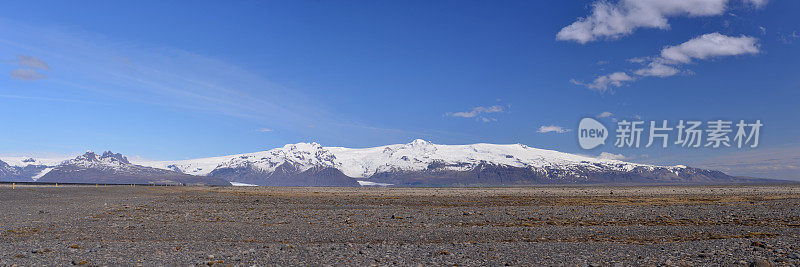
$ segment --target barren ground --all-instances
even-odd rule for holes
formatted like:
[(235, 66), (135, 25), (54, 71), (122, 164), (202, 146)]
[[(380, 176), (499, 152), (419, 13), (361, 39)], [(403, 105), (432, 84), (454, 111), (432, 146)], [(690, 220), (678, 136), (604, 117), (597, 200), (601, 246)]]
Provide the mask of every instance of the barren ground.
[(337, 188), (82, 186), (0, 186), (0, 265), (192, 265), (431, 265), (626, 265), (748, 265), (752, 263), (800, 266), (800, 185), (748, 186), (550, 187), (484, 188)]

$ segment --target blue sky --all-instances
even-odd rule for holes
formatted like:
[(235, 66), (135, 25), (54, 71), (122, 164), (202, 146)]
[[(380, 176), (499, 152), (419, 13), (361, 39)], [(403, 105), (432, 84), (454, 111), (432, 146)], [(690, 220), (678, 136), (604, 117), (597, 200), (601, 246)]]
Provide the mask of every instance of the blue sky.
[[(739, 175), (800, 179), (800, 119), (796, 116), (800, 110), (800, 17), (800, 2), (742, 0), (630, 1), (235, 1), (139, 1), (119, 2), (97, 1), (64, 2), (18, 1), (6, 4), (0, 12), (0, 120), (0, 155), (66, 155), (88, 150), (111, 150), (131, 156), (157, 160), (193, 158), (259, 151), (290, 143), (314, 141), (327, 146), (363, 147), (408, 142), (418, 137), (441, 144), (492, 143), (521, 143), (536, 147), (597, 156), (604, 151), (636, 162), (714, 167)], [(579, 148), (574, 131), (580, 118), (607, 112), (613, 115), (600, 119), (612, 130), (617, 119), (668, 120), (760, 120), (764, 121), (758, 149), (615, 148), (608, 145), (587, 152)], [(731, 47), (710, 46), (702, 41), (717, 36)], [(541, 128), (563, 130), (541, 133)]]

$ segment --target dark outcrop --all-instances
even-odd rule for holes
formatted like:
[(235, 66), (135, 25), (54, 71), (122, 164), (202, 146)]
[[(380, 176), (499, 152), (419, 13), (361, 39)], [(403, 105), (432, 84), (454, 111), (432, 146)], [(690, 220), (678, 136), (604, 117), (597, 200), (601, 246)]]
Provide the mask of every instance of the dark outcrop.
[(159, 184), (182, 185), (231, 185), (228, 181), (219, 178), (188, 175), (178, 172), (131, 164), (124, 156), (107, 151), (101, 155), (89, 152), (59, 165), (38, 180), (37, 182), (84, 183), (92, 184), (96, 183), (105, 184)]
[(12, 166), (1, 160), (0, 161), (0, 181), (11, 182), (30, 182), (35, 181), (31, 178), (45, 170), (49, 166), (41, 165), (29, 165), (22, 167)]
[(600, 165), (596, 166), (561, 168), (524, 168), (486, 163), (481, 163), (469, 170), (463, 171), (446, 170), (444, 165), (433, 163), (425, 171), (401, 172), (384, 172), (373, 175), (368, 180), (372, 182), (387, 183), (399, 186), (500, 186), (558, 184), (657, 184), (661, 183), (686, 184), (714, 184), (747, 182), (746, 180), (724, 174), (718, 171), (690, 168), (640, 166), (628, 171), (620, 171)]
[(239, 168), (218, 168), (211, 172), (208, 176), (220, 178), (230, 181), (234, 181), (266, 186), (341, 186), (345, 187), (358, 185), (356, 180), (345, 175), (337, 169), (330, 167), (315, 167), (302, 171), (298, 169), (295, 165), (286, 162), (276, 167), (273, 172), (264, 172), (251, 167)]

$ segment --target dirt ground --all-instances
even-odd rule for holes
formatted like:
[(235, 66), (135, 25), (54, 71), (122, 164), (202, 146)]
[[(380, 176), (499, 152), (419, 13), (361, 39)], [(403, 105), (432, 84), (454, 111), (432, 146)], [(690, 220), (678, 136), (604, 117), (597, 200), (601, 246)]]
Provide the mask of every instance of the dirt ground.
[(258, 187), (40, 186), (0, 185), (0, 265), (82, 265), (87, 266), (150, 265), (333, 265), (564, 265), (575, 266), (650, 265), (723, 265), (800, 266), (800, 185), (742, 186), (680, 186), (602, 187), (598, 186), (483, 188), (314, 188)]

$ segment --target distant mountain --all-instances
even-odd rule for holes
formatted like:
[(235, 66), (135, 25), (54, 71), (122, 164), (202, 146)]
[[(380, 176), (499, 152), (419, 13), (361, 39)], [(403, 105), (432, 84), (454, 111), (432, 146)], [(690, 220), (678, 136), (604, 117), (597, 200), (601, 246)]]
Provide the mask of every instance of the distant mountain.
[(32, 158), (10, 158), (13, 162), (14, 165), (10, 164), (6, 161), (0, 160), (0, 181), (19, 182), (29, 182), (34, 181), (39, 178), (45, 173), (50, 170), (52, 166), (47, 164), (52, 164), (52, 162), (42, 162)]
[(695, 184), (747, 182), (718, 171), (700, 169), (683, 166), (655, 166), (589, 157), (529, 147), (521, 144), (504, 145), (490, 144), (455, 145), (439, 145), (419, 139), (410, 143), (358, 149), (338, 147), (324, 147), (316, 143), (287, 144), (283, 147), (261, 152), (191, 160), (152, 162), (143, 162), (142, 165), (189, 174), (221, 178), (228, 181), (264, 185), (289, 186), (357, 186), (359, 181), (365, 184), (375, 183), (405, 186), (476, 186), (558, 184), (656, 183), (688, 183)]
[(232, 182), (271, 186), (344, 186), (377, 185), (414, 186), (482, 186), (560, 184), (680, 183), (685, 184), (758, 183), (770, 180), (732, 177), (722, 172), (684, 166), (657, 166), (602, 159), (529, 147), (521, 144), (501, 145), (493, 144), (439, 145), (423, 140), (415, 140), (411, 143), (365, 148), (324, 147), (316, 143), (288, 144), (280, 148), (260, 152), (190, 160), (130, 163), (123, 155), (107, 152), (100, 155), (90, 152), (72, 159), (38, 159), (22, 157), (4, 157), (0, 162), (0, 181), (22, 181), (138, 184), (145, 183), (226, 185)]
[(196, 176), (173, 171), (131, 164), (125, 156), (107, 151), (100, 155), (90, 152), (64, 162), (56, 166), (36, 181), (41, 182), (84, 183), (119, 184), (173, 184), (196, 185), (230, 185), (230, 183), (220, 178)]
[(305, 143), (287, 145), (282, 148), (258, 153), (243, 155), (226, 160), (218, 164), (207, 176), (217, 177), (232, 181), (268, 186), (358, 186), (358, 182), (335, 168), (335, 156), (316, 143), (309, 144)]
[(19, 170), (13, 166), (11, 166), (7, 163), (3, 161), (0, 161), (0, 181), (16, 181), (19, 175)]

